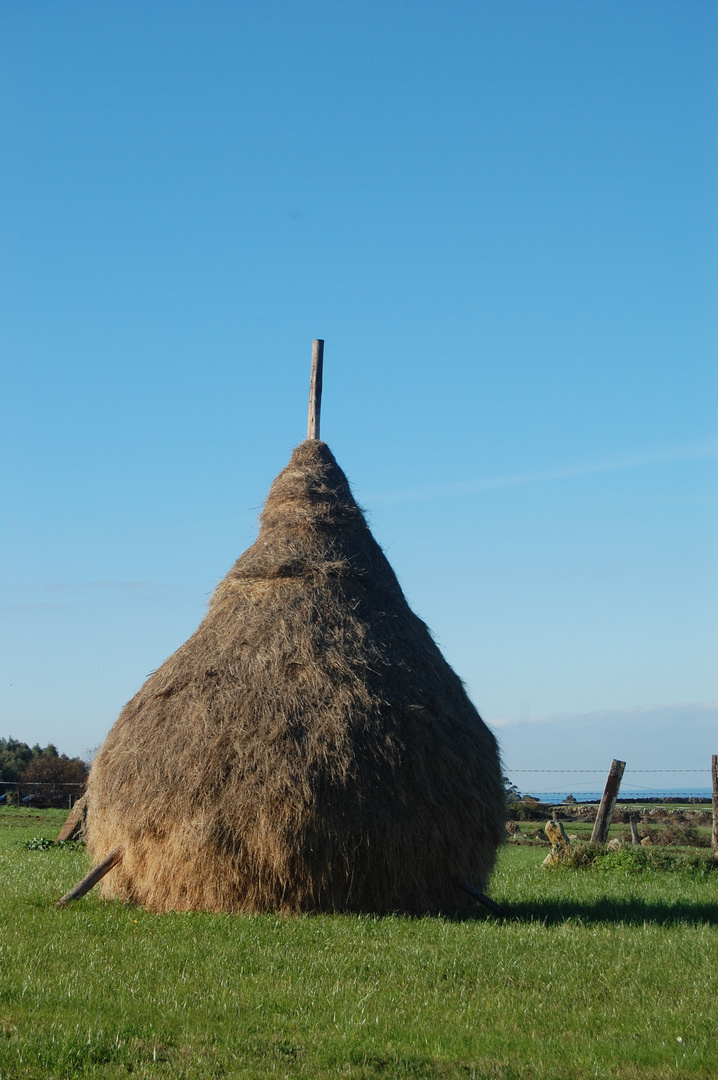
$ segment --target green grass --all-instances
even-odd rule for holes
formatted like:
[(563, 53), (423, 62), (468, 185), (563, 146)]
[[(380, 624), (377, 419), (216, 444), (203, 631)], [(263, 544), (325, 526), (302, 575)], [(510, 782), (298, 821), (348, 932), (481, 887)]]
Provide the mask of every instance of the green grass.
[(714, 1080), (718, 1073), (718, 876), (633, 869), (540, 871), (544, 848), (506, 848), (491, 884), (491, 894), (508, 909), (502, 922), (480, 912), (471, 921), (317, 916), (293, 919), (177, 914), (159, 916), (117, 904), (102, 904), (95, 893), (61, 911), (52, 903), (84, 874), (88, 863), (82, 850), (25, 850), (21, 843), (34, 835), (56, 836), (64, 813), (8, 809), (0, 814), (0, 1079), (65, 1077), (302, 1078), (541, 1080), (604, 1078), (650, 1080), (684, 1077)]

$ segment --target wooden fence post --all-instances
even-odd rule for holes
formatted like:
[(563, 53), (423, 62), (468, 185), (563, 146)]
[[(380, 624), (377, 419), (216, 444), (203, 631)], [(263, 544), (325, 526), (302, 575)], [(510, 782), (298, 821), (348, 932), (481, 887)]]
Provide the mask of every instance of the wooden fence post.
[(713, 835), (712, 839), (713, 855), (714, 860), (718, 863), (718, 754), (714, 754), (710, 761), (710, 777), (713, 781)]
[(610, 768), (591, 837), (591, 843), (606, 843), (608, 838), (609, 830), (621, 781), (626, 763), (614, 758)]

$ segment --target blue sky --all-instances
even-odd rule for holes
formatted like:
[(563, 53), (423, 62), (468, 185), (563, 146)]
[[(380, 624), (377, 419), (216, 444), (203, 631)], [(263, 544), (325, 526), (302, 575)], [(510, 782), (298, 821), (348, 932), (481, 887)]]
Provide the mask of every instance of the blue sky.
[(258, 507), (305, 429), (311, 339), (326, 338), (323, 433), (345, 470), (416, 611), (427, 621), (484, 717), (496, 726), (509, 770), (557, 764), (604, 769), (614, 755), (651, 768), (702, 768), (718, 748), (716, 514), (716, 133), (718, 12), (712, 3), (344, 2), (61, 2), (52, 5), (2, 4), (3, 278), (3, 632), (0, 733), (78, 753), (97, 745), (143, 679), (195, 629), (214, 586), (255, 536)]

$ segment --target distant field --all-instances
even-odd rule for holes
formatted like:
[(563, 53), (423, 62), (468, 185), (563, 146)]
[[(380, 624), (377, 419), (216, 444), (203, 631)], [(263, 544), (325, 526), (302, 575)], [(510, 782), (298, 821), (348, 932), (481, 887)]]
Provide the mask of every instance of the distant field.
[[(623, 804), (619, 802), (616, 807), (613, 822), (610, 827), (609, 837), (631, 842), (630, 819), (636, 820), (641, 838), (647, 837), (652, 843), (677, 849), (689, 847), (710, 847), (712, 827), (711, 804), (647, 803), (635, 803)], [(565, 804), (556, 807), (569, 837), (585, 842), (590, 839), (598, 805), (580, 804), (574, 807)], [(511, 815), (520, 828), (519, 839), (530, 840), (542, 835), (542, 824), (552, 814), (551, 804), (529, 806), (513, 807)]]
[(540, 1080), (665, 1080), (682, 1077), (716, 1080), (718, 1070), (718, 873), (647, 871), (540, 871), (544, 848), (526, 845), (504, 849), (490, 891), (507, 909), (509, 918), (500, 922), (479, 911), (472, 921), (324, 916), (291, 919), (184, 914), (158, 916), (117, 904), (102, 904), (94, 893), (62, 911), (52, 904), (88, 868), (84, 851), (27, 851), (21, 842), (32, 836), (56, 837), (64, 812), (0, 809), (0, 1080), (83, 1077), (286, 1078)]

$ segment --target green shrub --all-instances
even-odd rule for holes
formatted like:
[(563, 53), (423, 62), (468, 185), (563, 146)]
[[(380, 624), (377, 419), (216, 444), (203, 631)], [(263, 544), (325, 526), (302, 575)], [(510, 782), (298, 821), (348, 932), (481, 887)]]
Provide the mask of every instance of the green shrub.
[(692, 876), (706, 876), (715, 872), (718, 868), (709, 852), (685, 852), (671, 851), (664, 848), (648, 848), (632, 845), (610, 851), (605, 845), (578, 842), (572, 844), (570, 852), (562, 856), (554, 869), (571, 868), (588, 869), (605, 872), (626, 872), (639, 873), (643, 871), (657, 871), (686, 873)]
[(28, 850), (35, 851), (44, 851), (54, 849), (75, 850), (79, 850), (83, 849), (85, 845), (83, 841), (73, 840), (61, 840), (57, 841), (44, 837), (33, 837), (23, 843), (23, 847)]
[(652, 834), (653, 842), (664, 846), (668, 845), (698, 847), (710, 847), (710, 836), (700, 833), (696, 826), (691, 824), (669, 824)]

